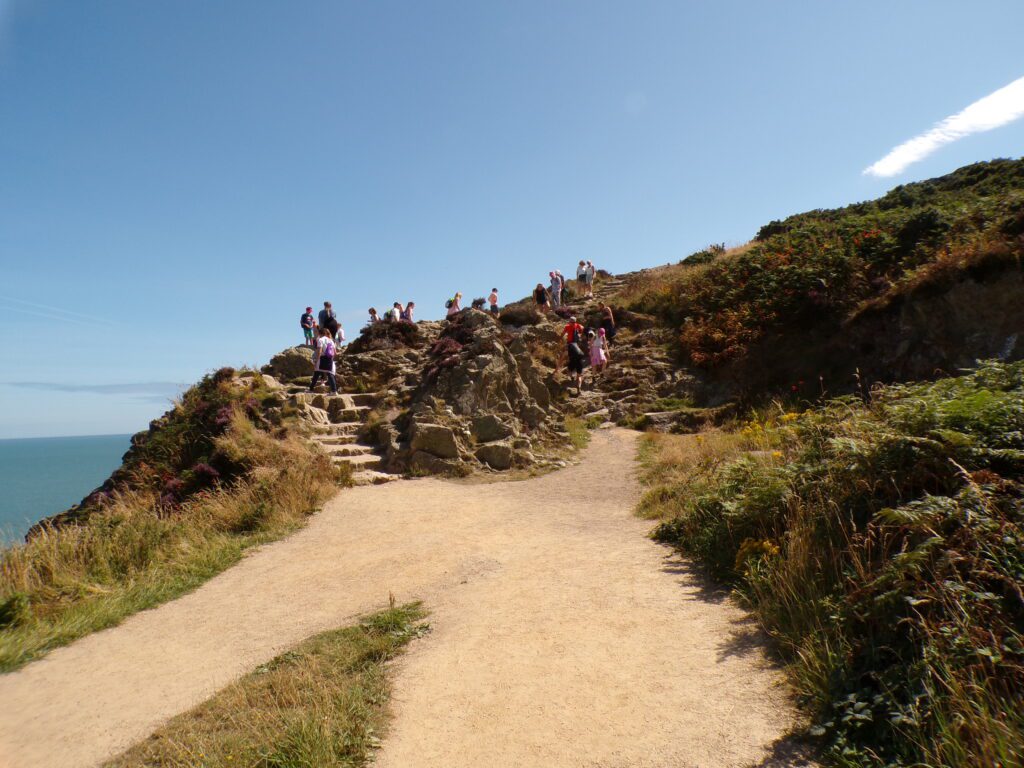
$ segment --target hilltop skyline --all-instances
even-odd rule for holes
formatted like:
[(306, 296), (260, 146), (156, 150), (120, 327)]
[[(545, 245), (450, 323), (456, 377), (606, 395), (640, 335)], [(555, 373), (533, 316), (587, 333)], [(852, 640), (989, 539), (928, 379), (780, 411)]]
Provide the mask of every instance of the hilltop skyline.
[[(954, 2), (871, 3), (853, 8), (795, 3), (787, 11), (735, 2), (706, 7), (664, 2), (635, 7), (607, 3), (529, 4), (506, 8), (403, 4), (381, 7), (329, 2), (305, 3), (301, 14), (274, 3), (0, 3), (0, 152), (6, 172), (0, 182), (0, 252), (5, 278), (0, 297), (0, 438), (134, 432), (165, 410), (174, 391), (219, 365), (258, 365), (299, 338), (298, 317), (304, 307), (332, 300), (351, 340), (370, 307), (414, 299), (421, 318), (440, 318), (445, 297), (458, 290), (469, 299), (499, 285), (503, 302), (520, 298), (553, 267), (568, 272), (581, 257), (615, 273), (672, 262), (715, 241), (738, 245), (773, 218), (877, 197), (898, 184), (936, 176), (972, 162), (1020, 154), (1024, 133), (1020, 120), (946, 145), (893, 176), (878, 179), (862, 172), (892, 150), (1021, 77), (1016, 40), (1024, 9), (1014, 2), (979, 2), (968, 15)], [(955, 58), (934, 42), (957, 35)]]

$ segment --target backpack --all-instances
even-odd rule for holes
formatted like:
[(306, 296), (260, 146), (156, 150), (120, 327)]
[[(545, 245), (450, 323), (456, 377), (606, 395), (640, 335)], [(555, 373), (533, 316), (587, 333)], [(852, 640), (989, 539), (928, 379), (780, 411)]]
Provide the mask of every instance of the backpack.
[(452, 307), (454, 303), (454, 299), (450, 297), (445, 303), (445, 307), (446, 309), (450, 309)]
[(335, 346), (333, 342), (329, 342), (324, 348), (322, 354), (323, 356), (331, 359), (335, 357)]

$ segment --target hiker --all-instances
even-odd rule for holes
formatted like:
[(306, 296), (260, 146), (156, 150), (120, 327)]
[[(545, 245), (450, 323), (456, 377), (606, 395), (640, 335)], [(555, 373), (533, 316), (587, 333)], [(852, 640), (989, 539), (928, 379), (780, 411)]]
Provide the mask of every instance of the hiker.
[(610, 348), (610, 344), (617, 332), (614, 315), (610, 306), (607, 306), (604, 302), (600, 302), (598, 307), (601, 314), (601, 319), (600, 326), (605, 332), (607, 346)]
[(414, 314), (415, 302), (409, 301), (406, 305), (405, 309), (400, 313), (400, 320), (411, 323), (414, 323), (413, 314)]
[(595, 373), (603, 372), (609, 361), (606, 342), (606, 332), (604, 328), (599, 328), (596, 334), (593, 330), (588, 331), (588, 337), (590, 340), (590, 360)]
[(560, 286), (560, 305), (563, 306), (567, 303), (569, 295), (568, 281), (560, 270), (555, 269), (555, 275), (558, 279)]
[(586, 296), (587, 294), (587, 272), (586, 263), (584, 260), (580, 260), (576, 269), (576, 276), (577, 284), (580, 290), (581, 295)]
[(383, 319), (388, 322), (397, 322), (401, 317), (402, 312), (404, 311), (400, 302), (394, 302), (392, 308), (386, 311)]
[(495, 316), (499, 315), (498, 296), (498, 289), (493, 287), (488, 299), (491, 314)]
[(318, 324), (320, 328), (328, 327), (330, 319), (335, 318), (335, 314), (332, 308), (331, 302), (325, 300), (324, 307), (318, 314)]
[(368, 311), (369, 315), (369, 324), (372, 325), (382, 321), (378, 314), (375, 308), (371, 307)]
[(591, 261), (587, 260), (586, 262), (587, 284), (587, 298), (593, 298), (593, 290), (596, 274), (596, 269)]
[(336, 350), (331, 331), (326, 327), (320, 327), (314, 363), (315, 369), (309, 387), (309, 391), (313, 392), (321, 376), (326, 378), (332, 393), (337, 394), (338, 390), (335, 372), (335, 362)]
[(534, 299), (538, 310), (542, 311), (546, 313), (548, 310), (548, 294), (542, 283), (538, 283), (534, 292)]
[(303, 330), (304, 336), (303, 346), (314, 347), (314, 332), (315, 320), (312, 314), (312, 307), (306, 307), (305, 311), (300, 318), (300, 326)]
[(584, 329), (577, 321), (576, 317), (572, 316), (560, 335), (566, 338), (568, 357), (568, 369), (571, 377), (575, 382), (577, 390), (577, 395), (581, 394), (582, 377), (585, 357), (581, 344)]
[(462, 295), (459, 291), (454, 296), (454, 297), (445, 302), (445, 306), (447, 310), (446, 317), (448, 320), (460, 312), (462, 308), (460, 302)]
[(559, 308), (561, 304), (562, 292), (562, 283), (560, 278), (556, 272), (549, 272), (550, 284), (550, 296), (553, 310)]

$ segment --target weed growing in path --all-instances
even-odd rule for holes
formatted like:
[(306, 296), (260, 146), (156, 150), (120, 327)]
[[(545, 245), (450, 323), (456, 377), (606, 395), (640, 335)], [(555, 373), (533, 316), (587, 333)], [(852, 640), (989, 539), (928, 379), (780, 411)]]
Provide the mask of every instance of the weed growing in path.
[(363, 619), (358, 625), (317, 635), (258, 668), (195, 709), (178, 716), (147, 739), (106, 765), (110, 768), (143, 768), (148, 766), (212, 768), (310, 766), (321, 768), (367, 765), (386, 728), (388, 692), (385, 664), (411, 640), (429, 630), (418, 602), (388, 609)]

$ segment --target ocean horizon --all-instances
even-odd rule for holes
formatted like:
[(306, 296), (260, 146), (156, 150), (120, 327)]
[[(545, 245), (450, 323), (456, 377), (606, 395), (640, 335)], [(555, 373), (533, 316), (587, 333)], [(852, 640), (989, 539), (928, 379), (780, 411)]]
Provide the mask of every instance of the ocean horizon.
[(35, 522), (67, 509), (103, 483), (120, 464), (123, 456), (130, 446), (130, 434), (59, 437), (17, 438), (0, 439), (0, 543), (9, 543), (20, 540)]

